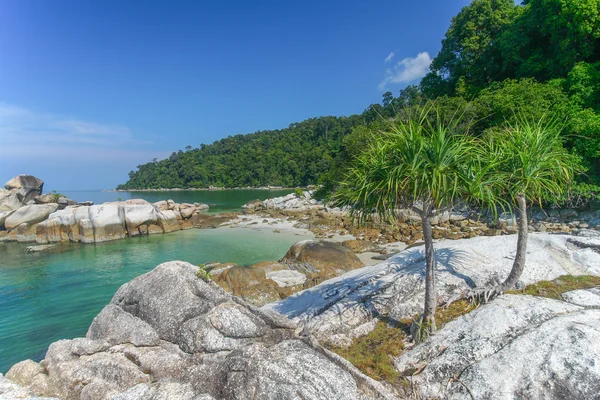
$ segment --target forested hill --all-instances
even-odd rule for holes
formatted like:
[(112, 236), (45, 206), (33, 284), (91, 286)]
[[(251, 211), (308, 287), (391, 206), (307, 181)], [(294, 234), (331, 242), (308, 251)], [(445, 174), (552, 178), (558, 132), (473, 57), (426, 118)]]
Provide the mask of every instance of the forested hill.
[(384, 93), (382, 104), (371, 105), (363, 114), (346, 117), (324, 117), (310, 119), (283, 129), (229, 137), (197, 149), (188, 148), (173, 154), (167, 159), (138, 166), (138, 170), (130, 173), (130, 180), (119, 189), (145, 188), (230, 187), (276, 185), (290, 187), (322, 183), (325, 192), (331, 192), (357, 154), (384, 128), (387, 121), (400, 118), (413, 107), (419, 107), (426, 101), (435, 102), (447, 115), (461, 114), (471, 124), (470, 133), (480, 136), (514, 122), (516, 117), (537, 120), (544, 118), (560, 124), (566, 147), (579, 157), (587, 173), (577, 178), (581, 184), (593, 185), (594, 194), (600, 190), (600, 142), (600, 0), (525, 0), (519, 6), (512, 0), (474, 0), (453, 18), (438, 54), (433, 60), (430, 73), (421, 80), (419, 86), (409, 86), (401, 90), (397, 98), (390, 92)]
[(348, 117), (327, 117), (313, 118), (299, 123), (295, 123), (284, 129), (263, 131), (250, 134), (231, 136), (193, 150), (189, 145), (185, 151), (175, 152), (165, 160), (155, 161), (138, 166), (138, 170), (129, 174), (129, 181), (125, 184), (119, 185), (118, 189), (164, 188), (219, 187), (253, 187), (270, 185), (290, 187), (315, 184), (322, 173), (330, 169), (332, 161), (340, 151), (343, 137), (349, 134), (353, 127), (366, 124), (365, 116), (356, 115)]

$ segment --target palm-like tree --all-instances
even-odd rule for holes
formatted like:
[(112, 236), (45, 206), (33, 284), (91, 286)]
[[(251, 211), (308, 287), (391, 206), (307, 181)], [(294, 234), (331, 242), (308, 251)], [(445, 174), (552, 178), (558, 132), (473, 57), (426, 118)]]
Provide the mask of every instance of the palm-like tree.
[(555, 198), (564, 192), (573, 178), (581, 169), (577, 158), (568, 152), (563, 146), (559, 125), (554, 121), (547, 121), (543, 118), (535, 121), (519, 116), (516, 123), (507, 125), (505, 129), (491, 135), (490, 145), (500, 153), (499, 162), (493, 172), (499, 179), (495, 181), (497, 195), (505, 197), (518, 211), (518, 236), (516, 256), (510, 273), (506, 280), (495, 289), (496, 294), (515, 288), (525, 267), (528, 232), (528, 220), (527, 215), (528, 203), (542, 205), (542, 201)]
[[(376, 215), (385, 218), (395, 218), (397, 210), (409, 207), (421, 217), (425, 247), (426, 266), (424, 311), (421, 320), (421, 326), (425, 327), (427, 332), (435, 331), (435, 315), (437, 300), (434, 254), (431, 219), (439, 211), (452, 207), (454, 201), (465, 193), (469, 184), (465, 166), (470, 164), (470, 160), (476, 153), (474, 140), (465, 134), (457, 133), (460, 117), (452, 117), (449, 122), (442, 122), (438, 111), (429, 107), (424, 109), (417, 115), (411, 115), (407, 120), (393, 122), (389, 130), (376, 140), (359, 156), (354, 165), (347, 173), (334, 197), (334, 201), (339, 205), (350, 205), (352, 216), (362, 222)], [(429, 119), (433, 113), (434, 121)]]

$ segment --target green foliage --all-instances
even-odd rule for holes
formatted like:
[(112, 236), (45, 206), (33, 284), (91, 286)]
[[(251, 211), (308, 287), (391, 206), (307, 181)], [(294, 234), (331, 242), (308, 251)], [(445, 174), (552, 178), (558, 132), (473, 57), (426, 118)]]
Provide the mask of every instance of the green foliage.
[(578, 62), (569, 73), (566, 80), (566, 88), (573, 102), (583, 108), (593, 108), (596, 112), (600, 110), (600, 61), (593, 64), (583, 62)]
[(62, 194), (58, 192), (55, 190), (53, 190), (50, 194), (54, 195), (53, 196), (53, 201), (54, 203), (58, 203), (58, 200), (62, 197), (67, 197)]
[[(463, 168), (473, 154), (473, 139), (456, 131), (460, 128), (461, 117), (456, 115), (444, 123), (438, 109), (432, 106), (428, 106), (415, 113), (405, 121), (400, 119), (390, 124), (389, 130), (372, 142), (365, 152), (361, 153), (349, 169), (333, 199), (336, 205), (352, 205), (351, 214), (360, 220), (369, 219), (374, 211), (384, 217), (393, 217), (393, 212), (402, 206), (407, 207), (425, 204), (437, 209), (451, 205), (456, 197), (460, 195), (465, 186)], [(433, 122), (428, 119), (432, 110), (437, 115)]]
[(582, 209), (590, 207), (597, 208), (600, 203), (600, 186), (578, 182), (569, 187), (559, 196), (547, 202), (553, 207)]
[[(426, 96), (433, 98), (446, 94), (472, 97), (491, 83), (507, 79), (532, 78), (543, 81), (558, 78), (566, 78), (570, 71), (581, 62), (594, 64), (600, 60), (600, 0), (565, 1), (561, 0), (531, 0), (520, 6), (509, 0), (474, 0), (454, 17), (442, 43), (442, 48), (433, 61), (431, 67), (432, 71), (420, 84)], [(575, 75), (585, 71), (576, 70)]]
[(560, 300), (562, 298), (562, 294), (573, 290), (586, 289), (600, 286), (600, 277), (585, 275), (579, 276), (565, 275), (559, 277), (552, 281), (541, 281), (527, 286), (521, 290), (512, 291), (506, 293), (521, 294), (551, 298)]
[(480, 126), (484, 130), (492, 128), (502, 128), (506, 122), (514, 123), (519, 118), (523, 116), (532, 119), (538, 120), (543, 117), (554, 119), (562, 118), (566, 123), (566, 118), (570, 113), (572, 105), (568, 97), (562, 89), (561, 83), (557, 81), (544, 84), (531, 79), (515, 80), (510, 79), (502, 82), (494, 83), (482, 91), (474, 101), (477, 105), (482, 119)]
[(294, 191), (295, 196), (301, 198), (303, 197), (304, 193), (304, 191), (300, 188), (296, 188)]
[(514, 19), (518, 12), (518, 8), (512, 0), (474, 0), (470, 5), (465, 7), (454, 17), (442, 43), (442, 49), (432, 62), (431, 68), (432, 72), (424, 80), (422, 86), (426, 95), (430, 97), (437, 97), (441, 95), (455, 95), (460, 85), (467, 89), (464, 94), (473, 94), (500, 75), (501, 63), (499, 51), (493, 45), (506, 28)]
[(205, 282), (207, 282), (211, 280), (211, 276), (208, 270), (206, 269), (204, 264), (201, 264), (196, 274), (198, 278), (204, 281)]
[(324, 117), (310, 119), (300, 123), (291, 124), (287, 129), (257, 132), (253, 134), (232, 136), (198, 148), (175, 152), (165, 160), (152, 162), (138, 166), (138, 170), (130, 172), (128, 182), (117, 188), (122, 189), (210, 187), (238, 187), (275, 185), (287, 187), (306, 186), (317, 183), (320, 176), (330, 170), (334, 159), (340, 151), (342, 139), (350, 133), (353, 128), (365, 123), (362, 116), (355, 115), (350, 117)]
[(472, 132), (482, 135), (487, 132), (496, 131), (501, 131), (506, 123), (515, 124), (521, 119), (526, 118), (532, 121), (544, 119), (553, 120), (562, 125), (561, 134), (565, 147), (581, 158), (581, 162), (588, 174), (579, 178), (587, 181), (600, 183), (600, 166), (597, 161), (600, 153), (600, 116), (591, 109), (581, 107), (576, 99), (568, 95), (563, 88), (564, 80), (553, 80), (546, 83), (539, 83), (532, 79), (510, 80), (495, 83), (484, 89), (474, 101), (474, 108), (479, 119)]
[(600, 0), (567, 1), (563, 0), (530, 0), (524, 6), (518, 16), (507, 28), (495, 46), (500, 51), (503, 68), (503, 77), (510, 78), (532, 77), (542, 80), (565, 77), (575, 64), (581, 61), (589, 62), (598, 61), (600, 46)]
[(493, 173), (499, 176), (497, 187), (502, 196), (515, 200), (519, 195), (525, 195), (528, 200), (536, 202), (541, 205), (544, 200), (551, 199), (563, 194), (577, 173), (581, 171), (579, 159), (568, 152), (562, 145), (563, 140), (560, 134), (561, 126), (555, 121), (549, 121), (543, 117), (535, 121), (516, 113), (516, 123), (508, 122), (504, 129), (494, 132), (490, 138), (492, 143), (500, 152), (500, 161), (497, 168)]

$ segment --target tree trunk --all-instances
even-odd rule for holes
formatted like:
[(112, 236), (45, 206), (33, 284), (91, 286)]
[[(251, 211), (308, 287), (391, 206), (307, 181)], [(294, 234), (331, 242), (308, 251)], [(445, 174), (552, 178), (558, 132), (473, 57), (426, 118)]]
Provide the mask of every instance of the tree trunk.
[(435, 316), (437, 302), (435, 264), (432, 232), (431, 221), (430, 223), (431, 213), (430, 206), (426, 206), (424, 205), (421, 217), (425, 247), (426, 268), (425, 287), (425, 301), (423, 317), (423, 322), (427, 324), (431, 332), (436, 331)]
[(526, 199), (524, 194), (519, 194), (516, 199), (519, 207), (519, 224), (517, 248), (515, 259), (512, 268), (508, 277), (502, 285), (503, 289), (506, 290), (515, 288), (525, 267), (527, 246), (528, 230), (527, 207)]

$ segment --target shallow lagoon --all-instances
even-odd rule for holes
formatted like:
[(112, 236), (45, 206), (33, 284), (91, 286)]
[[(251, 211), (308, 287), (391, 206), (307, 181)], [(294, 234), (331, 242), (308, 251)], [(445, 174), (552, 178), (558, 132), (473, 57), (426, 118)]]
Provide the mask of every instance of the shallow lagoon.
[(233, 262), (244, 265), (266, 260), (280, 259), (292, 244), (310, 237), (293, 232), (274, 233), (270, 230), (225, 227), (217, 229), (181, 231), (169, 234), (130, 238), (117, 241), (91, 245), (72, 243), (60, 245), (55, 251), (28, 254), (25, 249), (28, 245), (13, 243), (0, 243), (0, 373), (5, 373), (15, 363), (28, 358), (36, 360), (42, 359), (49, 344), (60, 339), (84, 336), (93, 318), (111, 299), (116, 290), (124, 283), (166, 261), (183, 260), (196, 265), (210, 261)]

